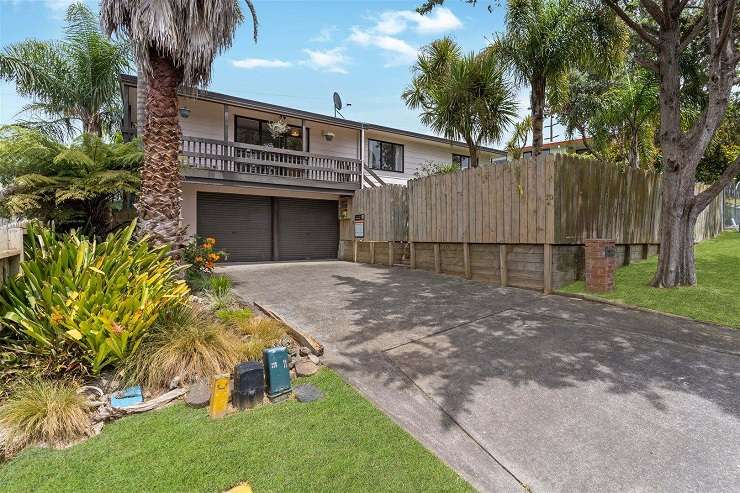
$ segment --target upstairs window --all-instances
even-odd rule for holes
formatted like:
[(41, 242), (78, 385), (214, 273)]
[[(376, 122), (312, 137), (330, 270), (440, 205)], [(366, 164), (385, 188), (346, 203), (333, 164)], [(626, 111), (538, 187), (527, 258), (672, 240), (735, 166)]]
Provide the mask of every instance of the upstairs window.
[(290, 125), (287, 133), (277, 139), (273, 138), (269, 131), (268, 125), (268, 121), (239, 116), (235, 116), (235, 141), (242, 143), (254, 145), (274, 147), (299, 151), (303, 151), (303, 142), (302, 127)]
[(470, 167), (470, 157), (468, 156), (456, 154), (452, 154), (452, 163), (459, 166), (462, 169), (466, 169)]
[(404, 145), (369, 139), (368, 143), (369, 153), (369, 164), (370, 168), (385, 171), (404, 172)]

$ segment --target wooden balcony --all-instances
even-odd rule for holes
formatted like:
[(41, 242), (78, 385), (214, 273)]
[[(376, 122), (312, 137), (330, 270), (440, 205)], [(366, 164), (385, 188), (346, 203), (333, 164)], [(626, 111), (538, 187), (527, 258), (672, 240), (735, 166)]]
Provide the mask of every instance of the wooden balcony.
[(322, 155), (305, 152), (188, 136), (183, 136), (180, 153), (184, 167), (183, 174), (186, 178), (194, 178), (248, 182), (344, 190), (355, 190), (361, 188), (361, 161), (356, 159)]

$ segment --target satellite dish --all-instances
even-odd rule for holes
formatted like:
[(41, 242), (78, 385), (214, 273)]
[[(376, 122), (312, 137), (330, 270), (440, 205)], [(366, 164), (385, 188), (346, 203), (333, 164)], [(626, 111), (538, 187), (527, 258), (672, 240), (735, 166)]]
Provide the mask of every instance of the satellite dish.
[(340, 111), (343, 107), (342, 101), (340, 96), (338, 92), (334, 92), (333, 94), (334, 114), (335, 118), (338, 114), (344, 118)]

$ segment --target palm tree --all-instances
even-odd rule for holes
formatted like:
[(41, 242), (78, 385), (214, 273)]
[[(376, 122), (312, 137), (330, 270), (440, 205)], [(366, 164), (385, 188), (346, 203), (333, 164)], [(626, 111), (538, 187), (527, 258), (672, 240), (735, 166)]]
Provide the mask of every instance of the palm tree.
[(129, 51), (126, 43), (111, 41), (100, 32), (96, 16), (82, 3), (70, 5), (66, 14), (65, 38), (60, 41), (48, 41), (28, 40), (7, 46), (0, 54), (0, 79), (14, 81), (19, 94), (33, 100), (22, 109), (31, 114), (31, 118), (18, 123), (24, 126), (38, 129), (59, 139), (70, 137), (78, 132), (81, 125), (83, 131), (99, 135), (112, 132), (121, 120), (119, 74), (129, 67)]
[(471, 167), (478, 167), (481, 144), (500, 140), (506, 128), (514, 119), (517, 109), (512, 89), (504, 78), (503, 71), (494, 58), (485, 52), (462, 55), (459, 46), (449, 38), (442, 38), (423, 48), (413, 69), (414, 77), (411, 84), (401, 96), (409, 108), (421, 110), (421, 122), (436, 132), (451, 140), (463, 140), (469, 148)]
[(10, 215), (41, 219), (46, 222), (53, 221), (62, 229), (76, 228), (85, 233), (102, 237), (110, 231), (112, 224), (112, 203), (124, 194), (137, 192), (139, 184), (138, 169), (143, 157), (137, 142), (124, 143), (119, 140), (109, 143), (94, 134), (83, 134), (67, 146), (38, 131), (17, 126), (0, 127), (0, 207)]
[[(184, 229), (181, 219), (181, 184), (178, 157), (181, 135), (178, 119), (177, 90), (179, 86), (191, 87), (207, 85), (210, 79), (212, 62), (219, 53), (231, 46), (236, 29), (244, 19), (237, 0), (101, 0), (101, 24), (108, 35), (116, 32), (128, 38), (138, 65), (147, 76), (148, 83), (144, 140), (145, 156), (142, 172), (142, 187), (139, 203), (140, 233), (148, 234), (153, 244), (169, 244), (177, 251), (184, 238)], [(251, 0), (245, 0), (254, 24), (254, 40), (257, 35), (257, 17)]]
[(576, 0), (509, 0), (505, 20), (506, 32), (492, 43), (490, 50), (509, 66), (518, 84), (528, 84), (530, 88), (533, 156), (540, 154), (543, 142), (543, 125), (546, 97), (546, 86), (565, 76), (572, 68), (590, 65), (602, 70), (608, 70), (614, 62), (620, 59), (626, 48), (626, 34), (622, 25), (606, 7), (588, 7), (589, 3)]

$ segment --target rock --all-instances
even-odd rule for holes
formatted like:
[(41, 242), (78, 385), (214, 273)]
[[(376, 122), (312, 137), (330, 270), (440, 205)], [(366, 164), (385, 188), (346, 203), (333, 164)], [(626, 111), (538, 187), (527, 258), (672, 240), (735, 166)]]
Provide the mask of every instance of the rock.
[(209, 404), (211, 391), (207, 381), (203, 380), (200, 380), (190, 386), (187, 393), (184, 398), (185, 401), (190, 407), (201, 408), (205, 407)]
[(301, 346), (299, 350), (299, 354), (302, 356), (307, 356), (311, 352), (309, 348), (305, 346)]
[(316, 365), (320, 365), (320, 358), (313, 354), (309, 354), (308, 356), (308, 360)]
[(296, 363), (295, 369), (298, 376), (309, 376), (314, 374), (319, 371), (319, 366), (310, 361), (306, 360), (303, 360)]
[(320, 399), (324, 397), (324, 393), (319, 389), (313, 385), (309, 384), (303, 384), (295, 387), (295, 393), (296, 397), (299, 402), (312, 402)]
[(296, 358), (292, 357), (290, 357), (289, 360), (289, 367), (290, 369), (294, 369), (296, 364)]
[(291, 380), (295, 380), (293, 379), (297, 378), (297, 374), (295, 368), (294, 368), (290, 370), (290, 376)]
[(170, 381), (169, 386), (169, 390), (172, 390), (180, 386), (181, 380), (180, 376), (176, 376)]

